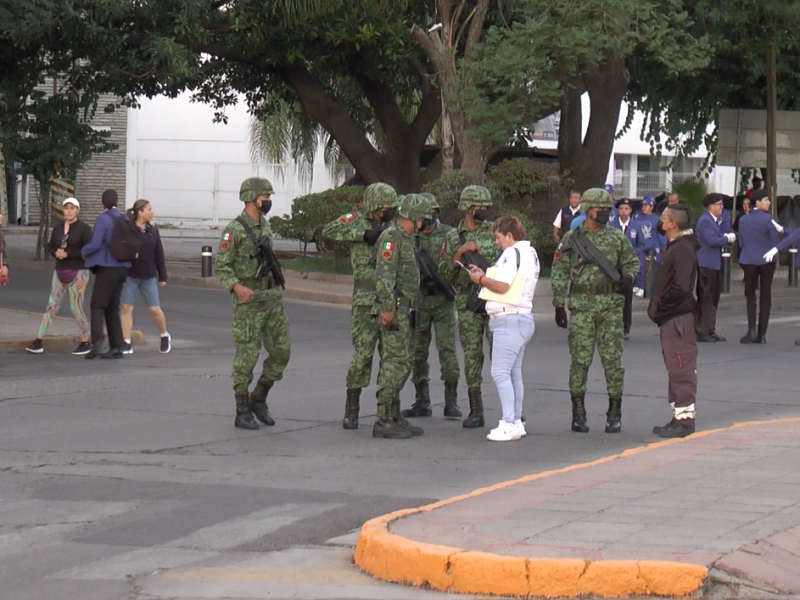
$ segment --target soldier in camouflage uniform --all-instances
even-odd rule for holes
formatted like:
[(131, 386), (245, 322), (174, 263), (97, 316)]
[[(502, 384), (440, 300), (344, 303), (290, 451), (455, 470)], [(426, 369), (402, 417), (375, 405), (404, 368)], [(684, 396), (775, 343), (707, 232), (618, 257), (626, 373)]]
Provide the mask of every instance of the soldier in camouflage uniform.
[(420, 195), (410, 194), (403, 197), (398, 206), (398, 221), (382, 233), (377, 243), (376, 291), (377, 299), (373, 312), (378, 318), (380, 325), (380, 369), (378, 377), (377, 414), (372, 436), (380, 438), (403, 439), (424, 433), (422, 428), (413, 426), (400, 414), (400, 393), (410, 373), (412, 366), (412, 330), (410, 320), (414, 312), (414, 305), (420, 282), (420, 276), (415, 250), (414, 233), (421, 230), (424, 221), (431, 218), (431, 210), (428, 201)]
[[(624, 369), (621, 363), (623, 348), (623, 334), (622, 315), (625, 293), (632, 289), (633, 281), (639, 270), (638, 260), (631, 244), (622, 232), (607, 225), (612, 202), (609, 193), (602, 189), (594, 188), (586, 191), (582, 198), (581, 211), (588, 216), (580, 227), (566, 234), (556, 252), (552, 270), (553, 303), (556, 308), (556, 321), (559, 327), (566, 328), (568, 324), (564, 306), (569, 285), (569, 308), (572, 316), (569, 325), (569, 343), (571, 362), (569, 381), (573, 416), (571, 428), (577, 432), (589, 432), (584, 401), (587, 384), (587, 378), (596, 345), (605, 371), (609, 404), (605, 432), (616, 433), (621, 430), (621, 406), (623, 389)], [(620, 269), (622, 278), (617, 286), (596, 264), (582, 259), (574, 245), (573, 239), (579, 230), (612, 265)]]
[(398, 195), (390, 185), (382, 183), (376, 183), (366, 187), (362, 210), (345, 214), (324, 227), (322, 233), (324, 237), (339, 242), (349, 242), (354, 283), (353, 299), (351, 315), (351, 337), (354, 351), (346, 382), (346, 411), (343, 423), (344, 429), (357, 429), (361, 390), (369, 385), (376, 344), (379, 338), (379, 328), (377, 318), (372, 312), (375, 301), (375, 277), (376, 259), (375, 245), (382, 231), (393, 221)]
[[(454, 282), (459, 293), (456, 299), (456, 308), (458, 316), (460, 342), (464, 353), (464, 370), (470, 406), (470, 413), (463, 423), (466, 428), (484, 427), (484, 418), (481, 388), (484, 359), (483, 346), (483, 337), (485, 333), (491, 347), (491, 334), (488, 327), (488, 317), (485, 312), (478, 314), (467, 309), (467, 290), (469, 282), (468, 273), (461, 269), (455, 269)], [(457, 234), (461, 245), (452, 259), (463, 263), (465, 252), (478, 252), (490, 265), (495, 263), (500, 256), (501, 251), (492, 232), (492, 222), (487, 220), (488, 207), (492, 206), (491, 195), (486, 187), (471, 185), (462, 190), (457, 209), (465, 211), (465, 217), (457, 227)]]
[[(403, 417), (423, 417), (432, 415), (429, 387), (430, 369), (428, 361), (433, 326), (436, 330), (436, 344), (445, 391), (444, 416), (457, 418), (462, 416), (457, 404), (457, 387), (460, 374), (455, 341), (455, 313), (453, 303), (447, 299), (433, 279), (422, 279), (417, 296), (416, 307), (421, 313), (420, 327), (414, 333), (414, 355), (412, 379), (416, 389), (416, 402), (408, 409), (402, 411)], [(453, 279), (453, 256), (460, 244), (455, 229), (431, 219), (423, 223), (423, 231), (414, 236), (417, 249), (423, 248), (438, 266), (439, 274), (444, 281), (449, 282)], [(421, 195), (429, 201), (433, 215), (440, 207), (434, 195), (425, 193)]]
[[(266, 426), (276, 424), (267, 407), (266, 398), (275, 381), (280, 380), (290, 357), (289, 323), (283, 308), (281, 289), (275, 282), (271, 273), (260, 279), (256, 278), (260, 262), (250, 256), (257, 248), (245, 228), (238, 220), (233, 220), (224, 230), (217, 255), (217, 277), (224, 288), (230, 292), (233, 305), (233, 338), (236, 345), (236, 352), (233, 363), (233, 379), (237, 413), (234, 426), (247, 429), (259, 429), (253, 415)], [(274, 192), (271, 183), (264, 178), (249, 178), (242, 183), (239, 196), (246, 206), (239, 217), (249, 227), (256, 238), (267, 237), (272, 244), (272, 232), (264, 216), (271, 206), (270, 195)], [(269, 354), (263, 363), (262, 373), (252, 393), (247, 396), (262, 342)]]

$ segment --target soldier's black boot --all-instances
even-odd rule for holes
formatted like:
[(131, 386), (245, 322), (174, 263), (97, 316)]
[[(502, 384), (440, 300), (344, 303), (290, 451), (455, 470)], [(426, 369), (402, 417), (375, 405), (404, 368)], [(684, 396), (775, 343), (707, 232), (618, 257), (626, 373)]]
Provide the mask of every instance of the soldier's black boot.
[(360, 407), (360, 401), (361, 389), (347, 389), (346, 402), (346, 413), (342, 424), (344, 429), (357, 429)]
[(412, 437), (412, 433), (406, 429), (399, 426), (391, 417), (391, 408), (383, 405), (378, 405), (376, 420), (373, 427), (373, 437), (387, 439), (407, 439)]
[(416, 399), (414, 404), (409, 408), (402, 411), (402, 417), (428, 417), (432, 415), (431, 403), (428, 382), (423, 382), (415, 384), (416, 392)]
[(249, 408), (253, 415), (264, 425), (271, 426), (275, 426), (275, 421), (271, 416), (266, 401), (267, 396), (274, 382), (262, 383), (260, 380), (249, 397)]
[(586, 420), (586, 412), (584, 402), (584, 395), (579, 396), (573, 395), (571, 399), (572, 405), (572, 420), (571, 427), (572, 431), (584, 433), (589, 431), (589, 427)]
[(259, 429), (259, 425), (255, 420), (249, 408), (248, 394), (244, 393), (243, 394), (235, 393), (237, 413), (235, 419), (235, 427), (253, 430)]
[(392, 419), (401, 427), (409, 431), (414, 436), (423, 436), (424, 430), (420, 427), (412, 425), (409, 421), (404, 418), (400, 410), (400, 401), (399, 396), (392, 402)]
[(90, 352), (85, 355), (85, 359), (93, 359), (103, 355), (102, 346), (102, 342), (98, 343), (94, 343), (92, 344)]
[(605, 428), (605, 433), (619, 433), (621, 430), (621, 406), (622, 398), (609, 398), (609, 406), (607, 414), (607, 420)]
[(446, 417), (459, 418), (463, 415), (457, 404), (457, 382), (445, 382), (445, 399), (444, 416)]
[(481, 389), (476, 387), (477, 388), (468, 388), (468, 395), (470, 407), (470, 412), (468, 416), (463, 422), (463, 427), (468, 428), (477, 428), (484, 427), (484, 412), (482, 398)]

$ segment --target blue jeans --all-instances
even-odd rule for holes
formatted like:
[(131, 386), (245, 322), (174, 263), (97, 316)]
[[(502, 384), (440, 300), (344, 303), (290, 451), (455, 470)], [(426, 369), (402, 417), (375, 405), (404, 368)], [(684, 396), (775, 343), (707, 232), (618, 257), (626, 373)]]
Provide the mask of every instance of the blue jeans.
[(503, 420), (512, 424), (517, 420), (521, 419), (523, 409), (524, 389), (522, 374), (522, 363), (526, 346), (533, 336), (535, 331), (535, 323), (532, 314), (505, 314), (489, 319), (489, 328), (493, 335), (492, 363), (491, 370), (499, 395), (503, 414)]

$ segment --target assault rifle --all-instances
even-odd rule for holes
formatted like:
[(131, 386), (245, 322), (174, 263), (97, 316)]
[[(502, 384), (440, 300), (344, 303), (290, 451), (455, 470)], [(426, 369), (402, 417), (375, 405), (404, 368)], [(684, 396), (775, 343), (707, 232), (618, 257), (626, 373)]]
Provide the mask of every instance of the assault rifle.
[(425, 248), (420, 246), (420, 239), (417, 237), (416, 255), (419, 266), (421, 278), (423, 282), (433, 282), (438, 289), (450, 302), (455, 302), (456, 294), (454, 287), (443, 279), (440, 274), (437, 265)]
[(617, 286), (622, 278), (617, 268), (609, 262), (607, 258), (588, 240), (580, 229), (576, 229), (572, 235), (572, 246), (576, 251), (578, 256), (573, 263), (573, 271), (577, 270), (578, 275), (585, 264), (594, 264)]
[(285, 281), (280, 264), (275, 255), (271, 245), (269, 237), (265, 236), (260, 237), (256, 237), (253, 231), (242, 218), (237, 216), (236, 221), (242, 225), (249, 239), (252, 241), (256, 248), (250, 255), (250, 258), (258, 261), (259, 265), (255, 275), (256, 280), (262, 280), (271, 274), (273, 279), (274, 284), (283, 288), (285, 287)]

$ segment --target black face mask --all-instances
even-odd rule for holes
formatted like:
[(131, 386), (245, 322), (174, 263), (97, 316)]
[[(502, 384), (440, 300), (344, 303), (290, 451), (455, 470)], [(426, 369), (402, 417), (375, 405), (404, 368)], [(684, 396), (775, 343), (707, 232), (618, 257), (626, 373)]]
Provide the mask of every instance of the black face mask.
[(478, 222), (484, 222), (488, 217), (488, 209), (476, 209), (473, 214), (473, 219)]
[(423, 219), (422, 223), (419, 228), (419, 231), (424, 231), (433, 226), (436, 222), (434, 219), (430, 219), (426, 218), (427, 219)]
[(598, 210), (594, 218), (593, 219), (598, 225), (603, 226), (607, 225), (610, 217), (610, 210)]
[(438, 224), (439, 220), (440, 214), (439, 210), (433, 210), (432, 213), (433, 220), (435, 220)]
[(659, 233), (661, 235), (665, 235), (665, 232), (663, 226), (663, 222), (659, 220), (659, 221), (656, 226), (657, 233)]
[(268, 214), (270, 211), (272, 206), (272, 202), (273, 201), (269, 200), (267, 201), (263, 201), (260, 207), (259, 208), (260, 212), (264, 215)]
[(381, 223), (385, 223), (389, 222), (395, 218), (395, 212), (396, 212), (394, 208), (388, 208), (390, 209), (385, 209), (381, 217)]

